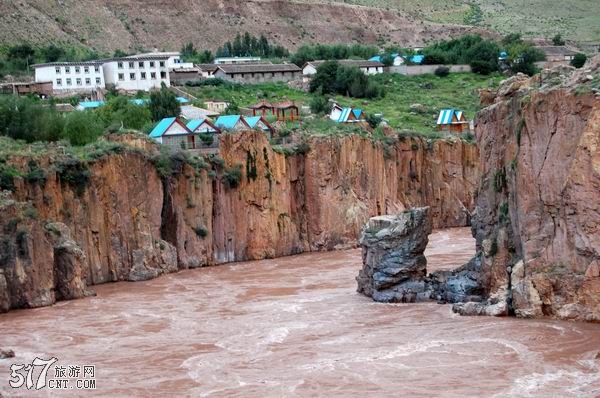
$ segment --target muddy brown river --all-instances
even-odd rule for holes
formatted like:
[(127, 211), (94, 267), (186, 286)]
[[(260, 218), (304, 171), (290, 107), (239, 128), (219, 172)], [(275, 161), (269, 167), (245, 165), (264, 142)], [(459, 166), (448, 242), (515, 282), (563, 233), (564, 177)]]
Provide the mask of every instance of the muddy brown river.
[[(453, 397), (600, 397), (600, 324), (505, 318), (461, 317), (452, 313), (450, 305), (424, 304), (378, 304), (356, 293), (355, 277), (362, 263), (359, 249), (339, 252), (319, 253), (185, 271), (146, 282), (109, 284), (95, 287), (98, 296), (58, 304), (51, 307), (11, 312), (0, 316), (0, 348), (13, 348), (17, 357), (0, 361), (0, 392), (1, 396), (214, 397), (419, 397), (430, 396)], [(11, 364), (29, 364), (36, 356), (45, 359), (56, 356), (58, 365), (95, 365), (96, 390), (12, 389), (8, 383)], [(468, 228), (433, 232), (427, 252), (428, 269), (452, 268), (471, 258), (475, 248)], [(53, 366), (47, 379), (55, 378)]]

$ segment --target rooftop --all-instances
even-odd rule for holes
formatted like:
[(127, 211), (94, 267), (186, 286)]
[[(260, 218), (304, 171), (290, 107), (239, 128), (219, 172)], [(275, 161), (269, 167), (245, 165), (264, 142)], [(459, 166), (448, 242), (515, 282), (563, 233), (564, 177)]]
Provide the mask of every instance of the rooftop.
[(218, 65), (218, 69), (222, 70), (225, 74), (242, 73), (251, 73), (274, 72), (299, 72), (302, 70), (294, 64), (269, 64), (257, 63), (255, 64), (222, 64)]
[[(380, 62), (378, 61), (362, 60), (336, 60), (340, 65), (349, 66), (355, 66), (360, 68), (363, 67), (381, 67), (385, 66)], [(310, 61), (306, 63), (317, 67), (328, 61), (322, 60), (318, 60), (316, 61)]]
[(176, 121), (176, 117), (172, 117), (170, 118), (165, 118), (160, 121), (154, 128), (150, 134), (151, 139), (152, 138), (157, 138), (162, 136), (172, 124)]
[(572, 50), (567, 47), (563, 46), (538, 46), (539, 49), (548, 55), (567, 55), (571, 56), (577, 54), (577, 51)]

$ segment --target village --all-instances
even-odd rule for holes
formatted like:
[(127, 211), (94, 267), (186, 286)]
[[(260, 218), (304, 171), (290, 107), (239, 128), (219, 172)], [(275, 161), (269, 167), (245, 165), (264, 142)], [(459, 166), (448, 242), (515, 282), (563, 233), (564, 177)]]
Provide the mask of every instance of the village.
[[(390, 128), (409, 133), (419, 133), (435, 138), (454, 136), (465, 139), (472, 139), (474, 115), (478, 108), (479, 91), (495, 84), (503, 77), (499, 73), (480, 77), (470, 64), (441, 64), (428, 62), (421, 48), (411, 48), (404, 55), (397, 52), (375, 54), (367, 59), (307, 60), (302, 67), (290, 62), (274, 62), (250, 55), (215, 58), (212, 63), (196, 63), (185, 60), (181, 53), (156, 51), (112, 58), (75, 62), (53, 62), (33, 64), (34, 81), (0, 85), (0, 91), (20, 96), (36, 96), (44, 100), (50, 99), (59, 112), (94, 112), (101, 108), (112, 98), (123, 96), (136, 106), (146, 107), (151, 103), (150, 93), (165, 90), (177, 102), (176, 111), (168, 112), (144, 126), (143, 131), (158, 143), (174, 149), (197, 150), (208, 153), (218, 151), (220, 133), (248, 130), (263, 131), (274, 144), (286, 145), (297, 142), (301, 133), (353, 133), (379, 135), (389, 134)], [(563, 46), (540, 47), (546, 58), (536, 66), (545, 67), (572, 62), (576, 52)], [(333, 80), (337, 70), (348, 74), (346, 88), (340, 89), (338, 81), (328, 87), (315, 85), (317, 79), (328, 79), (318, 73), (333, 68)], [(497, 63), (508, 63), (506, 50), (497, 53)]]

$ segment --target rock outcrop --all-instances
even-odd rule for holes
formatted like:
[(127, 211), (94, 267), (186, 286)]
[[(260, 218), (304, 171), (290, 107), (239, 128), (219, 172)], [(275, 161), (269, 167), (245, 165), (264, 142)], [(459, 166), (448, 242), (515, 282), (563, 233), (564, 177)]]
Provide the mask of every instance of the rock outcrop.
[(0, 310), (48, 305), (59, 299), (82, 297), (90, 286), (113, 281), (138, 281), (183, 269), (229, 262), (269, 258), (310, 251), (354, 247), (361, 228), (370, 217), (428, 205), (434, 227), (464, 226), (469, 224), (479, 174), (476, 147), (457, 139), (431, 141), (408, 137), (384, 143), (358, 137), (313, 137), (307, 141), (308, 151), (287, 156), (273, 151), (263, 133), (255, 132), (223, 135), (219, 155), (208, 163), (192, 156), (188, 161), (178, 153), (162, 158), (155, 146), (138, 137), (111, 136), (114, 145), (127, 145), (109, 153), (105, 151), (86, 162), (64, 156), (60, 147), (49, 155), (29, 156), (15, 155), (5, 160), (18, 168), (23, 176), (43, 172), (43, 178), (14, 178), (14, 191), (0, 199)]
[(531, 79), (519, 75), (504, 82), (498, 91), (493, 103), (479, 113), (476, 120), (476, 135), (480, 152), (481, 178), (473, 224), (480, 261), (476, 278), (486, 300), (482, 302), (456, 305), (455, 309), (462, 314), (487, 314), (504, 315), (512, 313), (522, 317), (550, 316), (555, 318), (600, 321), (600, 281), (599, 272), (600, 250), (600, 107), (600, 57), (596, 57), (582, 69), (564, 68), (547, 71)]
[(363, 229), (359, 241), (363, 251), (363, 268), (356, 279), (358, 283), (358, 291), (370, 297), (379, 302), (413, 302), (430, 297), (425, 293), (426, 287), (425, 278), (427, 273), (426, 268), (427, 261), (423, 253), (428, 243), (428, 237), (432, 229), (432, 225), (428, 207), (405, 210), (395, 215), (387, 215), (374, 217), (370, 219)]

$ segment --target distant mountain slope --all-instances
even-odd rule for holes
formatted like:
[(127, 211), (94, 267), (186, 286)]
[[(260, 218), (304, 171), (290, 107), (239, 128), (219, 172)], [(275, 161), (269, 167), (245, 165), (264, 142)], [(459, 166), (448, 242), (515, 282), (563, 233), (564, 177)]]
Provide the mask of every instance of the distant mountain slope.
[(355, 42), (377, 44), (395, 42), (404, 46), (421, 45), (431, 40), (455, 36), (468, 32), (487, 33), (481, 29), (465, 26), (441, 24), (414, 19), (410, 14), (401, 11), (352, 5), (278, 0), (159, 0), (150, 2), (138, 0), (8, 0), (0, 2), (0, 43), (12, 43), (22, 41), (45, 42), (51, 41), (87, 45), (102, 51), (146, 49), (179, 49), (184, 42), (193, 41), (198, 48), (215, 49), (226, 41), (233, 39), (236, 33), (247, 31), (256, 35), (263, 33), (272, 41), (293, 49), (304, 43), (316, 43)]
[[(557, 33), (561, 33), (564, 38), (582, 43), (600, 43), (600, 0), (437, 0), (329, 0), (328, 3), (340, 3), (361, 5), (384, 8), (392, 10), (400, 10), (413, 18), (444, 23), (467, 23), (497, 31), (503, 34), (517, 32), (529, 37), (540, 37), (551, 38)], [(323, 0), (302, 0), (311, 3), (323, 3)]]

